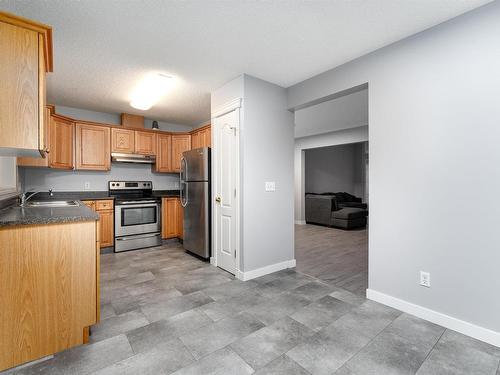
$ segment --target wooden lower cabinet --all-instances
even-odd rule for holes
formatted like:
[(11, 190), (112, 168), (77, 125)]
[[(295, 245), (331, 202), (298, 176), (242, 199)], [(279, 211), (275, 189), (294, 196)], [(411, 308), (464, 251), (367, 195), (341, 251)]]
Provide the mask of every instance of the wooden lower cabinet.
[(109, 247), (114, 245), (114, 210), (106, 210), (104, 211), (97, 211), (100, 217), (101, 229), (101, 239), (100, 243), (101, 247)]
[(45, 225), (24, 225), (0, 228), (0, 304), (1, 308), (0, 331), (0, 371), (79, 345), (84, 344), (84, 330), (98, 321), (98, 303), (99, 287), (97, 275), (99, 253), (96, 249), (97, 238), (96, 221), (61, 223)]
[(168, 197), (166, 198), (162, 198), (162, 238), (166, 239), (175, 238), (183, 238), (183, 210), (182, 206), (180, 202), (180, 198), (176, 197)]
[(100, 248), (114, 246), (114, 204), (113, 200), (86, 200), (82, 202), (90, 208), (98, 213), (100, 218)]

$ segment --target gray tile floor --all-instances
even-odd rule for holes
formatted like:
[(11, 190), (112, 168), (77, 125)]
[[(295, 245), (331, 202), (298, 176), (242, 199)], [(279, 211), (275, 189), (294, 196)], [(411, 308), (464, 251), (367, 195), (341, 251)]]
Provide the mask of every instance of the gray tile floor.
[(17, 374), (177, 374), (338, 374), (345, 375), (384, 374), (480, 374), (499, 375), (500, 349), (365, 299), (346, 290), (292, 270), (281, 271), (246, 283), (236, 280), (230, 275), (185, 253), (178, 244), (119, 254), (102, 255), (102, 322), (92, 330), (91, 343), (57, 354), (51, 359), (24, 368), (8, 371)]

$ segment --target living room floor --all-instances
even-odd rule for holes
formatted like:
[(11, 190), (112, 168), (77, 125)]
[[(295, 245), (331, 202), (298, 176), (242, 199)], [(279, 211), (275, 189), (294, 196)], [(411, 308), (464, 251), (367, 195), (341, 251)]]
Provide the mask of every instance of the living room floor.
[(306, 224), (308, 225), (295, 225), (295, 254), (297, 271), (312, 276), (330, 284), (340, 287), (361, 296), (365, 296), (368, 285), (368, 229), (352, 230), (346, 230)]
[(500, 361), (500, 349), (364, 298), (291, 269), (280, 271), (244, 283), (223, 271), (186, 253), (178, 243), (166, 246), (123, 253), (103, 255), (101, 273), (102, 321), (93, 328), (90, 343), (57, 354), (52, 358), (27, 367), (10, 370), (8, 374), (130, 375), (134, 374), (217, 375), (326, 374), (349, 375), (384, 374), (416, 374), (421, 375), (444, 374), (476, 374), (495, 375)]

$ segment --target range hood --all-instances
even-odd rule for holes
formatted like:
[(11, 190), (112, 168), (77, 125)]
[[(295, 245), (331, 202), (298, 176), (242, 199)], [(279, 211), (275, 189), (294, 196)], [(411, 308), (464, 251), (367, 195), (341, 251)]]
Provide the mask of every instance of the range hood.
[(122, 153), (111, 153), (111, 157), (113, 162), (131, 163), (150, 164), (154, 164), (157, 158), (153, 155), (130, 154)]

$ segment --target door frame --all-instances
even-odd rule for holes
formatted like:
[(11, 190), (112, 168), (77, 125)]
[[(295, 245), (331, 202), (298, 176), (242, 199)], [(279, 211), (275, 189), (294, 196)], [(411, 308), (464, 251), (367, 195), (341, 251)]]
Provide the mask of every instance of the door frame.
[(212, 130), (211, 134), (212, 154), (212, 177), (213, 187), (211, 190), (212, 224), (212, 255), (210, 259), (211, 264), (217, 267), (217, 261), (216, 234), (218, 230), (216, 216), (216, 204), (215, 200), (216, 194), (215, 182), (219, 172), (217, 167), (218, 156), (219, 158), (217, 139), (218, 141), (219, 130), (215, 125), (216, 118), (220, 117), (230, 112), (235, 111), (238, 119), (238, 123), (235, 130), (235, 171), (236, 179), (235, 183), (236, 195), (234, 210), (235, 214), (235, 249), (236, 255), (235, 266), (235, 278), (243, 280), (243, 273), (240, 269), (240, 252), (241, 248), (240, 225), (241, 221), (240, 212), (241, 201), (240, 184), (241, 177), (240, 172), (240, 146), (241, 116), (242, 98), (236, 98), (220, 106), (213, 111), (211, 115)]

